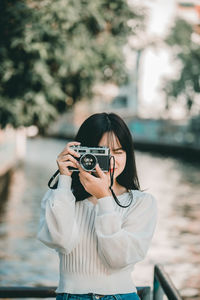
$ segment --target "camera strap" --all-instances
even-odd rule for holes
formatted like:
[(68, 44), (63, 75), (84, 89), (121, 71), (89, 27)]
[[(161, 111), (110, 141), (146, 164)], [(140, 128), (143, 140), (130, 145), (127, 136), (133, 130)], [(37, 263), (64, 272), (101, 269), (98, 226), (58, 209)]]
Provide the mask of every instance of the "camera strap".
[(51, 187), (51, 184), (55, 178), (59, 175), (60, 171), (59, 173), (59, 168), (52, 176), (48, 182), (48, 187), (51, 189), (56, 189), (57, 187), (58, 179)]
[(111, 156), (110, 159), (110, 163), (112, 158), (113, 160), (113, 167), (111, 172), (111, 168), (110, 171), (110, 183), (111, 181), (109, 188), (111, 191), (113, 197), (115, 201), (120, 207), (125, 208), (129, 207), (133, 200), (133, 196), (131, 192), (129, 193), (130, 195), (130, 200), (127, 206), (126, 204), (125, 206), (120, 203), (112, 188), (114, 179), (114, 174), (115, 164), (115, 160), (114, 156)]

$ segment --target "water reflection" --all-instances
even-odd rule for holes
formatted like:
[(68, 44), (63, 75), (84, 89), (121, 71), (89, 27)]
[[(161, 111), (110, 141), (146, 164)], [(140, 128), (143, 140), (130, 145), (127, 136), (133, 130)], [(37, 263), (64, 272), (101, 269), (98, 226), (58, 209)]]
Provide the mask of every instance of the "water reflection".
[[(200, 236), (199, 232), (200, 224), (200, 165), (158, 155), (153, 155), (149, 153), (136, 152), (136, 157), (141, 187), (154, 195), (158, 202), (159, 216), (155, 235), (147, 258), (136, 266), (132, 274), (137, 285), (152, 285), (153, 267), (154, 263), (162, 263), (177, 287), (184, 296), (190, 292), (187, 288), (193, 288), (193, 295), (200, 292), (200, 254)], [(49, 178), (57, 168), (55, 158), (65, 145), (66, 141), (47, 139), (35, 139), (28, 141), (27, 157), (23, 168), (16, 171), (13, 177), (8, 201), (7, 201), (1, 218), (0, 229), (0, 275), (1, 285), (57, 285), (58, 275), (58, 260), (54, 250), (49, 249), (35, 239), (39, 218), (41, 198), (45, 192)], [(186, 299), (194, 299), (190, 296)]]
[[(151, 249), (150, 248), (148, 259), (143, 263), (138, 264), (136, 268), (138, 272), (143, 270), (143, 274), (146, 274), (146, 266), (154, 262), (164, 264), (166, 270), (170, 275), (176, 286), (181, 291), (182, 295), (190, 295), (188, 299), (193, 299), (192, 297), (200, 293), (200, 254), (200, 244), (199, 246), (200, 236), (199, 232), (200, 224), (200, 212), (199, 208), (200, 204), (199, 198), (200, 186), (200, 166), (197, 164), (192, 164), (188, 162), (171, 158), (149, 155), (144, 155), (138, 152), (138, 164), (140, 172), (140, 177), (144, 185), (152, 187), (150, 191), (156, 196), (158, 201), (159, 215), (156, 233), (154, 237)], [(142, 285), (142, 275), (138, 281)]]

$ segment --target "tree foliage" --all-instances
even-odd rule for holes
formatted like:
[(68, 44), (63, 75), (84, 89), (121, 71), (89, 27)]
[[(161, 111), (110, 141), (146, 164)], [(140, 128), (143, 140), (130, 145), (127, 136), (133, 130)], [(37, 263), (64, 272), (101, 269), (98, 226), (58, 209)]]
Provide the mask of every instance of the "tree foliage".
[[(143, 27), (143, 12), (137, 8), (131, 8), (125, 0), (91, 0), (59, 0), (55, 1), (47, 0), (1, 0), (0, 9), (0, 25), (1, 29), (0, 38), (0, 124), (2, 128), (9, 123), (16, 127), (23, 125), (27, 126), (35, 124), (42, 130), (60, 113), (66, 111), (70, 105), (83, 98), (90, 98), (92, 94), (92, 88), (96, 82), (114, 82), (118, 84), (125, 83), (127, 76), (124, 63), (123, 48), (129, 35), (133, 35)], [(132, 27), (128, 25), (128, 20), (134, 20)]]
[(166, 80), (164, 86), (164, 91), (166, 92), (167, 100), (167, 108), (175, 101), (179, 101), (185, 105), (188, 112), (189, 112), (195, 107), (200, 113), (200, 63), (200, 39), (199, 35), (195, 32), (193, 26), (182, 19), (177, 19), (175, 24), (166, 40), (167, 44), (171, 47), (174, 58), (174, 66), (177, 66), (178, 72), (175, 78)]

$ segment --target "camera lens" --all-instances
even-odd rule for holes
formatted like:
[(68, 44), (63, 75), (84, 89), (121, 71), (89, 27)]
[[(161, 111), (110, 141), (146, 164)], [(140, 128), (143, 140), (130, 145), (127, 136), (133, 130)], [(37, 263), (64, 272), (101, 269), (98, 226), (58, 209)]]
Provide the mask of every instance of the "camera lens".
[(80, 159), (80, 164), (83, 169), (87, 171), (90, 171), (94, 169), (97, 163), (97, 160), (95, 156), (91, 154), (87, 154), (83, 155)]

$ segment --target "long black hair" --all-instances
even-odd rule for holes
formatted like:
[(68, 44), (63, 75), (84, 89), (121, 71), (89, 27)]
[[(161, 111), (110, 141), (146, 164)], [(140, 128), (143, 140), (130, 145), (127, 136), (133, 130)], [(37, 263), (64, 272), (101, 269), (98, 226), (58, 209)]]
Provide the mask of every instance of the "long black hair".
[[(132, 136), (127, 126), (121, 117), (113, 113), (108, 113), (97, 113), (92, 115), (84, 121), (79, 129), (77, 134), (74, 140), (80, 142), (82, 146), (93, 147), (97, 147), (104, 133), (110, 133), (109, 135), (112, 143), (113, 133), (116, 136), (122, 148), (126, 153), (126, 163), (125, 167), (123, 171), (116, 179), (119, 184), (129, 190), (133, 189), (140, 190), (139, 180), (138, 179), (134, 152), (134, 148)], [(80, 182), (79, 177), (77, 172), (72, 172), (72, 191), (77, 201), (83, 200), (91, 196), (84, 188)]]

